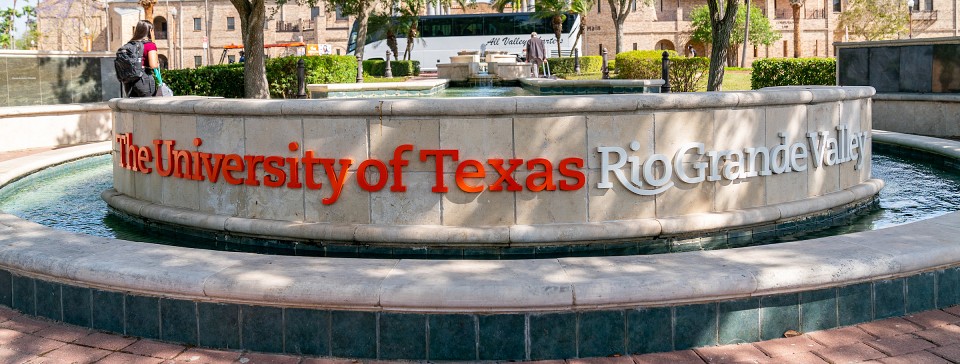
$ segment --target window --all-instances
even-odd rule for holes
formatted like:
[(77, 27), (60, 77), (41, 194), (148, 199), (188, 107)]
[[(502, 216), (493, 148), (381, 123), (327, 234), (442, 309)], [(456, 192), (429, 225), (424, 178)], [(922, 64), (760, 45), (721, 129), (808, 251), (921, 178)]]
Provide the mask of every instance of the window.
[(934, 7), (933, 0), (925, 0), (924, 3), (925, 1), (926, 10), (929, 11), (933, 11)]
[(227, 17), (227, 30), (235, 30), (235, 18), (233, 17)]
[(195, 67), (198, 67), (197, 68), (202, 66), (202, 56), (194, 56), (194, 59)]
[(348, 20), (348, 16), (343, 13), (343, 10), (341, 6), (337, 6), (336, 8), (335, 15), (335, 20), (338, 21), (344, 21)]
[(201, 18), (193, 18), (194, 28), (195, 31), (199, 31), (202, 30), (202, 22)]
[(313, 19), (319, 17), (321, 13), (319, 7), (311, 7), (311, 19)]
[(227, 56), (228, 60), (228, 63), (235, 63), (235, 56), (233, 55), (229, 55)]
[(632, 44), (633, 50), (638, 50), (638, 43), (634, 43)]
[(840, 12), (842, 11), (841, 4), (841, 0), (833, 0), (833, 12)]
[(913, 11), (920, 11), (920, 1), (916, 1), (914, 2), (914, 6), (912, 10)]

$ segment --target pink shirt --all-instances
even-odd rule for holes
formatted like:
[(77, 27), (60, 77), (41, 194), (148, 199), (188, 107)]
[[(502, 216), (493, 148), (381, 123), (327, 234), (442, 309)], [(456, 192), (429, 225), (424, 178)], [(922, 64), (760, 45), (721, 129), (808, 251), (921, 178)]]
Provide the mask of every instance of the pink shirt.
[(151, 42), (147, 41), (149, 42), (144, 42), (143, 47), (144, 45), (143, 52), (143, 60), (142, 60), (144, 69), (149, 69), (148, 55), (150, 51), (157, 51), (157, 47), (155, 43)]

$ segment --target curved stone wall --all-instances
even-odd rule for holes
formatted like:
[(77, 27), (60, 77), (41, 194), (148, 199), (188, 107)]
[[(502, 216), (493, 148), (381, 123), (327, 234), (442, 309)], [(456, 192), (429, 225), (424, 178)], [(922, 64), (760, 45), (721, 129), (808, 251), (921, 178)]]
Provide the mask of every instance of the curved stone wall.
[(196, 98), (166, 98), (110, 101), (115, 114), (115, 187), (120, 195), (107, 201), (124, 213), (202, 229), (232, 231), (255, 236), (296, 240), (467, 246), (517, 246), (666, 237), (735, 229), (787, 221), (873, 197), (881, 184), (870, 180), (870, 87), (812, 88), (795, 87), (750, 92), (451, 99), (339, 100), (235, 100)]

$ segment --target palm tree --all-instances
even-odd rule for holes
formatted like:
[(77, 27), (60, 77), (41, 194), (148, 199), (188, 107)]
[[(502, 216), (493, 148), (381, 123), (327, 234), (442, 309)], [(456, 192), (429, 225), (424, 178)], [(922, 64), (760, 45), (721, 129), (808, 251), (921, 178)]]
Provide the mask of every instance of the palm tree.
[(571, 0), (570, 9), (572, 13), (579, 15), (580, 19), (580, 27), (576, 38), (575, 38), (571, 49), (575, 49), (579, 41), (585, 34), (587, 27), (587, 16), (595, 4), (595, 0)]
[(560, 45), (563, 22), (566, 20), (566, 14), (570, 12), (571, 10), (570, 4), (565, 0), (538, 0), (535, 5), (535, 13), (533, 14), (533, 18), (538, 19), (550, 19), (553, 31), (557, 41), (558, 55), (559, 57), (561, 54), (561, 43)]

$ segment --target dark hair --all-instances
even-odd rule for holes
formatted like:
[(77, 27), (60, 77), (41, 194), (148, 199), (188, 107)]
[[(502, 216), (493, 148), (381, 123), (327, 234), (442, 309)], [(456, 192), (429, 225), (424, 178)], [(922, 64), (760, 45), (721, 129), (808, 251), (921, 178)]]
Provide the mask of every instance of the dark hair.
[(130, 41), (151, 40), (152, 42), (151, 32), (154, 28), (151, 22), (144, 20), (140, 20), (137, 24), (135, 28), (133, 36)]

